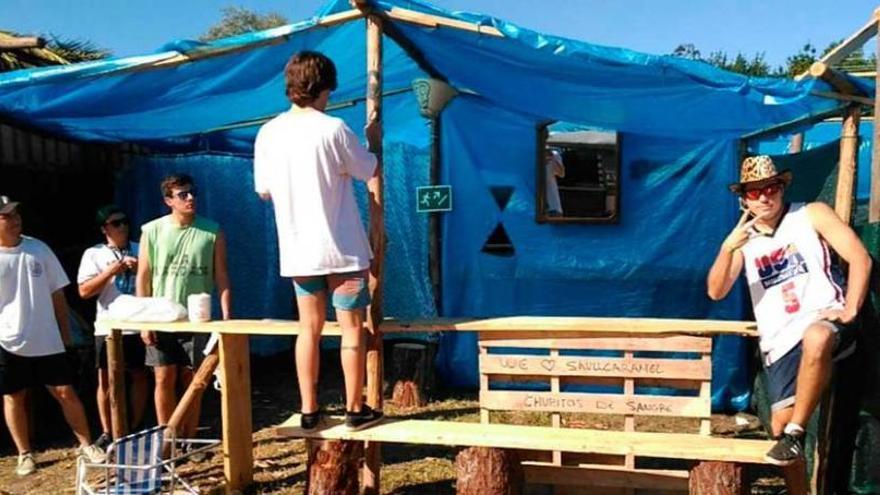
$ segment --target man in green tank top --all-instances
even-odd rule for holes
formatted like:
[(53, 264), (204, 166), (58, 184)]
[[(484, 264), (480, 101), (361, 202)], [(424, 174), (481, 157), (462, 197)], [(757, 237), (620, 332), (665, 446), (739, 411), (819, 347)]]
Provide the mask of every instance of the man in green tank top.
[[(164, 297), (186, 306), (188, 295), (203, 293), (211, 294), (216, 287), (223, 319), (230, 319), (231, 291), (227, 267), (225, 238), (217, 223), (196, 215), (196, 191), (192, 178), (185, 174), (167, 176), (160, 184), (165, 204), (170, 208), (171, 213), (143, 225), (140, 246), (136, 290), (138, 297)], [(176, 388), (178, 383), (185, 388), (192, 380), (194, 367), (199, 363), (202, 350), (207, 339), (203, 334), (188, 334), (145, 331), (140, 334), (146, 345), (146, 365), (153, 367), (156, 384), (154, 394), (157, 419), (160, 424), (167, 424), (177, 404)], [(190, 438), (194, 437), (198, 424), (200, 398), (192, 406), (195, 410), (181, 427), (181, 434)]]

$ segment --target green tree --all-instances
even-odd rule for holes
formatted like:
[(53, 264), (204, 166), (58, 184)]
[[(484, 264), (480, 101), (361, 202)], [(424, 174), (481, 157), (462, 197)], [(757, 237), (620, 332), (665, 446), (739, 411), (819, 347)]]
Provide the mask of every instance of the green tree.
[(757, 53), (751, 59), (740, 53), (731, 59), (728, 54), (722, 51), (716, 51), (712, 52), (706, 57), (702, 56), (700, 51), (693, 44), (680, 44), (671, 54), (675, 56), (689, 59), (702, 61), (714, 66), (730, 71), (750, 76), (755, 76), (762, 77), (770, 75), (770, 68), (766, 61), (764, 53)]
[(265, 14), (261, 14), (242, 7), (230, 6), (222, 9), (223, 15), (222, 19), (206, 31), (207, 32), (198, 38), (202, 41), (210, 41), (236, 35), (263, 30), (288, 24), (288, 20), (281, 14), (274, 12), (270, 12)]
[(817, 50), (812, 44), (808, 42), (796, 53), (786, 58), (785, 66), (778, 69), (777, 72), (781, 76), (794, 77), (808, 70), (813, 63), (817, 61)]

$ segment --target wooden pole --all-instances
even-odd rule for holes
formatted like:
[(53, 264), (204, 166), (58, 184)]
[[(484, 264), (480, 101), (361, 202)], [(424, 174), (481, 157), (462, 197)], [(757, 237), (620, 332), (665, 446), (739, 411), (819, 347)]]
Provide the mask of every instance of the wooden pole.
[[(850, 224), (852, 220), (855, 186), (857, 174), (859, 138), (859, 126), (861, 114), (861, 106), (854, 103), (845, 109), (841, 135), (837, 185), (834, 209), (843, 222)], [(817, 443), (814, 453), (813, 470), (811, 478), (811, 493), (821, 494), (828, 493), (830, 482), (827, 470), (830, 452), (832, 426), (834, 422), (833, 413), (835, 406), (833, 388), (835, 384), (832, 382), (824, 393), (819, 410), (820, 414), (817, 429)]]
[(794, 135), (793, 135), (790, 141), (789, 150), (788, 149), (789, 154), (800, 153), (803, 149), (804, 133), (799, 133)]
[(227, 494), (241, 493), (253, 482), (253, 453), (252, 430), (251, 391), (249, 356), (249, 339), (247, 335), (227, 335), (221, 334), (219, 342), (220, 352), (220, 364), (222, 371), (221, 403), (222, 425), (222, 447), (224, 464), (225, 490)]
[[(440, 254), (441, 250), (442, 236), (440, 218), (440, 213), (435, 212), (429, 214), (429, 250), (428, 255), (429, 271), (434, 297), (435, 306), (437, 314), (442, 314), (442, 291), (441, 281), (442, 275)], [(436, 186), (440, 183), (441, 131), (441, 115), (439, 114), (431, 118), (431, 128), (432, 132), (431, 149), (430, 176), (431, 184)]]
[[(384, 189), (382, 132), (373, 152), (377, 155), (377, 181), (370, 195), (370, 238), (373, 255), (370, 273), (369, 288), (372, 301), (367, 314), (368, 344), (366, 360), (367, 400), (368, 406), (381, 411), (383, 404), (383, 349), (380, 323), (383, 318), (382, 305), (383, 273), (386, 238), (384, 222)], [(382, 92), (383, 86), (382, 61), (382, 19), (375, 15), (368, 15), (366, 19), (367, 29), (367, 93), (366, 108), (367, 122), (375, 121), (382, 124)], [(366, 495), (378, 494), (380, 481), (380, 444), (371, 441), (366, 446), (363, 474), (363, 488)]]
[[(869, 222), (872, 223), (880, 221), (880, 99), (875, 94), (873, 130), (871, 176), (871, 184), (869, 206)], [(875, 88), (880, 87), (880, 58), (877, 58), (877, 65), (878, 69), (875, 74)], [(875, 11), (875, 18), (880, 19), (880, 9)], [(878, 50), (880, 50), (880, 36), (877, 36), (877, 43)], [(880, 21), (878, 21), (878, 26), (880, 26)]]
[(861, 105), (851, 105), (845, 110), (841, 136), (839, 165), (835, 203), (835, 210), (841, 219), (846, 223), (851, 224), (858, 162), (859, 134), (859, 128), (861, 113)]
[(114, 439), (118, 439), (128, 434), (127, 407), (125, 384), (125, 370), (121, 331), (113, 329), (107, 337), (108, 369), (109, 388), (111, 415), (111, 433)]
[(847, 95), (861, 95), (861, 92), (848, 80), (844, 74), (830, 67), (829, 65), (822, 62), (816, 62), (811, 65), (809, 71), (810, 75), (817, 79), (822, 79), (831, 85), (838, 92)]
[(37, 37), (11, 37), (9, 38), (0, 38), (0, 51), (20, 49), (39, 48), (43, 48), (47, 42), (43, 38)]

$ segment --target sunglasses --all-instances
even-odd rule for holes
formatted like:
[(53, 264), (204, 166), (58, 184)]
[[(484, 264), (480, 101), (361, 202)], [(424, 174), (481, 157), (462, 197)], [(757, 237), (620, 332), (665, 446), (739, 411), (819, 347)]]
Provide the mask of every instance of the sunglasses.
[(194, 199), (197, 195), (197, 191), (196, 188), (192, 188), (184, 191), (180, 191), (176, 193), (172, 193), (169, 197), (176, 197), (181, 200), (186, 200), (191, 195)]
[(123, 225), (129, 225), (129, 221), (127, 218), (123, 217), (124, 218), (120, 218), (105, 222), (104, 226), (109, 225), (118, 228), (122, 226)]
[(772, 196), (778, 193), (782, 188), (782, 184), (778, 183), (774, 183), (763, 187), (763, 188), (750, 189), (743, 192), (743, 196), (747, 199), (752, 200), (756, 200), (760, 199), (761, 195), (768, 197)]

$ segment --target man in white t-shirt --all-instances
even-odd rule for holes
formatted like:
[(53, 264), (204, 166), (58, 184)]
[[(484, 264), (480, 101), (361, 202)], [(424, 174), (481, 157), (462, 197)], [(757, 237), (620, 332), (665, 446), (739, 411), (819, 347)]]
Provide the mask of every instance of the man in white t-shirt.
[[(138, 244), (130, 241), (128, 218), (120, 208), (114, 205), (106, 205), (96, 212), (96, 223), (104, 237), (104, 242), (89, 248), (83, 253), (77, 276), (79, 295), (85, 299), (97, 297), (96, 320), (100, 320), (107, 314), (110, 304), (120, 295), (134, 295), (138, 252)], [(125, 366), (130, 376), (131, 423), (135, 431), (142, 421), (147, 398), (148, 384), (145, 366), (145, 346), (137, 331), (123, 331), (123, 353)], [(110, 407), (108, 367), (106, 346), (107, 336), (106, 332), (95, 334), (95, 363), (98, 371), (97, 402), (102, 432), (95, 444), (105, 449), (111, 441), (112, 422)]]
[[(294, 55), (285, 68), (286, 92), (293, 106), (260, 128), (255, 144), (254, 178), (256, 191), (262, 199), (273, 201), (279, 244), (281, 276), (293, 277), (301, 328), (296, 341), (296, 365), (302, 401), (302, 428), (309, 429), (317, 428), (321, 418), (317, 400), (318, 365), (320, 336), (325, 321), (327, 299), (331, 299), (342, 331), (341, 356), (346, 392), (346, 426), (350, 429), (361, 429), (380, 420), (383, 414), (363, 404), (362, 395), (365, 369), (364, 309), (369, 305), (368, 272), (372, 255), (353, 193), (352, 178), (367, 182), (368, 189), (375, 195), (377, 161), (342, 120), (324, 113), (330, 94), (336, 87), (336, 70), (332, 61), (321, 53), (303, 51)], [(374, 122), (364, 130), (372, 149), (380, 139), (379, 125)]]
[[(779, 441), (767, 454), (766, 461), (777, 465), (794, 467), (785, 471), (790, 493), (802, 493), (806, 477), (803, 471), (805, 427), (829, 381), (833, 362), (847, 357), (855, 351), (855, 334), (858, 330), (858, 314), (866, 297), (872, 261), (856, 234), (824, 203), (785, 203), (783, 192), (792, 179), (791, 171), (778, 172), (770, 156), (755, 156), (743, 160), (740, 182), (730, 185), (731, 190), (739, 195), (744, 212), (739, 222), (724, 241), (707, 279), (708, 296), (718, 301), (728, 294), (740, 274), (745, 271), (760, 338), (760, 345), (769, 381), (773, 434)], [(845, 282), (833, 260), (836, 255), (848, 264), (848, 274)]]
[(93, 462), (103, 462), (105, 456), (102, 450), (91, 443), (88, 424), (82, 404), (72, 386), (73, 374), (64, 348), (70, 343), (68, 312), (63, 289), (69, 282), (58, 260), (48, 246), (39, 240), (22, 235), (22, 222), (17, 203), (4, 196), (0, 196), (0, 392), (3, 396), (5, 420), (19, 454), (16, 475), (23, 476), (33, 473), (36, 468), (30, 443), (25, 393), (28, 387), (43, 385), (58, 402), (80, 445), (79, 453)]
[(559, 151), (555, 149), (545, 149), (544, 155), (545, 165), (545, 186), (546, 210), (547, 216), (563, 216), (563, 209), (558, 186), (557, 178), (565, 178), (565, 169), (562, 157)]

